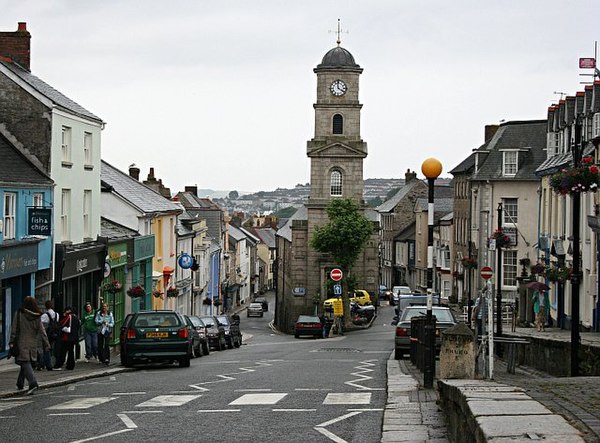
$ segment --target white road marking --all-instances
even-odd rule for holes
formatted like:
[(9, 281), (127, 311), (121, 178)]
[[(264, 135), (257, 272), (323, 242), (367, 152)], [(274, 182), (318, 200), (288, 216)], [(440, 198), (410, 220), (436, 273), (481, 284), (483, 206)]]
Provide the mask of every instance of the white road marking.
[(209, 413), (220, 413), (235, 412), (239, 412), (242, 410), (238, 409), (221, 409), (219, 410), (199, 410), (196, 412)]
[(16, 418), (16, 416), (0, 416), (0, 419), (3, 419)]
[(240, 397), (229, 404), (230, 405), (269, 405), (275, 404), (285, 397), (288, 393), (264, 393), (262, 394), (245, 394)]
[(272, 409), (273, 412), (316, 412), (316, 409), (294, 409), (291, 408), (287, 409)]
[(110, 375), (109, 380), (114, 381), (116, 381), (116, 376), (111, 376)]
[(67, 389), (69, 391), (74, 391), (76, 388), (76, 386), (74, 385), (69, 385)]
[(128, 395), (142, 395), (147, 393), (143, 391), (139, 391), (137, 392), (117, 392), (112, 394), (113, 396), (117, 396), (119, 395), (123, 396)]
[(358, 408), (354, 409), (346, 409), (351, 412), (357, 411), (362, 412), (375, 411), (379, 412), (385, 410), (382, 408), (366, 408), (364, 409)]
[(51, 410), (77, 409), (87, 409), (116, 399), (118, 397), (92, 397), (88, 398), (80, 398), (72, 400), (53, 406), (45, 408)]
[(296, 388), (295, 391), (330, 391), (333, 389), (329, 388), (321, 388), (323, 389), (317, 388)]
[(198, 398), (202, 395), (161, 395), (140, 404), (136, 405), (136, 407), (167, 407), (180, 406)]
[(133, 429), (137, 428), (137, 425), (125, 414), (117, 414), (117, 415), (123, 422), (128, 429)]
[(197, 390), (199, 390), (203, 392), (209, 391), (210, 389), (200, 386), (193, 384), (189, 385), (189, 386)]
[(163, 413), (163, 411), (159, 410), (142, 410), (138, 411), (124, 411), (121, 413), (126, 414), (142, 414)]
[(323, 428), (317, 427), (313, 428), (318, 432), (327, 437), (331, 440), (337, 443), (348, 443), (343, 439)]
[(4, 411), (13, 408), (31, 403), (33, 401), (14, 401), (10, 403), (0, 403), (0, 411)]
[(132, 429), (127, 428), (127, 429), (120, 430), (91, 437), (84, 439), (73, 441), (70, 443), (82, 443), (99, 439), (119, 434), (127, 432), (134, 430)]
[(326, 427), (330, 425), (346, 419), (359, 414), (362, 412), (355, 411), (349, 413), (322, 423), (315, 426), (318, 427)]
[(236, 392), (270, 392), (273, 390), (271, 389), (237, 389), (233, 391)]
[(86, 412), (75, 412), (71, 413), (49, 413), (48, 416), (74, 416), (85, 415), (89, 415), (92, 413)]
[(349, 381), (345, 382), (346, 385), (352, 386), (360, 390), (371, 390), (369, 391), (378, 390), (383, 390), (386, 388), (373, 388), (361, 385), (356, 382), (365, 382), (374, 378), (365, 374), (372, 372), (374, 370), (369, 368), (375, 366), (375, 362), (378, 360), (368, 360), (360, 362), (361, 365), (354, 367), (360, 370), (350, 374), (359, 378)]
[(371, 397), (372, 393), (328, 393), (322, 404), (334, 405), (353, 404), (370, 404)]

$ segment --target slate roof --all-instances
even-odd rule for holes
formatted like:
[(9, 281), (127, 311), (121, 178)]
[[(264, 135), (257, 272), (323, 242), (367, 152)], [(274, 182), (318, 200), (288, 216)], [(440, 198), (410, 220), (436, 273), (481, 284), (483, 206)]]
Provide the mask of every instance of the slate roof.
[[(451, 198), (434, 198), (434, 211), (437, 218), (437, 214), (441, 214), (440, 217), (449, 213), (453, 211), (453, 204), (454, 200)], [(418, 198), (415, 205), (419, 207), (426, 212), (428, 208), (428, 198)]]
[(292, 240), (292, 234), (291, 227), (294, 220), (307, 220), (308, 213), (306, 206), (301, 206), (288, 220), (286, 224), (281, 228), (277, 232), (277, 236), (282, 237), (291, 242)]
[(106, 237), (110, 240), (125, 240), (134, 237), (141, 235), (137, 231), (133, 230), (115, 222), (104, 217), (101, 217), (101, 236)]
[(246, 239), (246, 235), (239, 229), (236, 227), (232, 225), (228, 225), (229, 238), (234, 240), (238, 242), (242, 240)]
[(223, 211), (219, 205), (207, 198), (200, 198), (190, 192), (178, 192), (175, 197), (191, 215), (198, 216), (206, 221), (207, 226), (208, 236), (215, 239), (220, 239), (223, 226)]
[(142, 212), (147, 214), (158, 213), (175, 213), (180, 214), (182, 210), (179, 205), (169, 200), (132, 177), (109, 164), (104, 159), (101, 163), (101, 179), (105, 188), (110, 188), (110, 190), (130, 203)]
[(9, 70), (19, 78), (55, 104), (59, 108), (61, 108), (81, 117), (102, 123), (102, 119), (86, 109), (46, 83), (26, 70), (15, 64), (0, 60), (0, 65), (3, 66)]
[(455, 167), (451, 170), (448, 172), (451, 174), (467, 173), (474, 168), (475, 164), (475, 160), (476, 154), (472, 153), (465, 159)]
[(177, 236), (187, 236), (194, 235), (194, 230), (189, 227), (183, 222), (185, 221), (192, 220), (190, 221), (197, 220), (184, 210), (177, 218), (177, 222), (175, 228)]
[[(478, 151), (487, 151), (488, 155), (483, 159), (479, 159), (479, 169), (469, 179), (479, 181), (485, 180), (534, 181), (539, 180), (535, 173), (536, 169), (546, 160), (546, 138), (547, 120), (532, 120), (530, 121), (514, 121), (501, 124), (497, 131), (487, 144), (482, 146)], [(518, 149), (520, 148), (528, 150), (519, 152), (518, 161), (518, 170), (515, 176), (503, 176), (502, 172), (503, 154), (502, 149)]]
[[(536, 174), (539, 176), (543, 176), (555, 173), (560, 169), (573, 163), (572, 153), (570, 152), (558, 154), (546, 159), (536, 170)], [(589, 143), (584, 149), (583, 155), (585, 156), (593, 154), (595, 148), (592, 143)]]
[(276, 247), (276, 239), (275, 241), (276, 232), (273, 228), (269, 227), (261, 227), (253, 229), (253, 233), (266, 245), (271, 249)]
[(12, 186), (21, 185), (34, 185), (46, 187), (51, 187), (54, 183), (52, 179), (43, 172), (23, 155), (19, 149), (15, 146), (6, 138), (0, 134), (0, 184), (7, 184)]
[(383, 212), (389, 212), (393, 211), (400, 201), (405, 198), (406, 195), (420, 183), (423, 184), (423, 182), (419, 180), (412, 180), (399, 189), (397, 193), (389, 199), (374, 209), (380, 213)]
[(400, 242), (415, 238), (416, 231), (416, 227), (415, 223), (412, 223), (408, 226), (402, 231), (394, 237), (395, 240)]

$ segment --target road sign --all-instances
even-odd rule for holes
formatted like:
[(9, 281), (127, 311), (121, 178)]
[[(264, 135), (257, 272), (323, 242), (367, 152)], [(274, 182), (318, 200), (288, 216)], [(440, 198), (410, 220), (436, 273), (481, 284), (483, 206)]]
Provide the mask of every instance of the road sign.
[(339, 316), (343, 315), (343, 301), (340, 299), (335, 299), (334, 301), (333, 299), (333, 304), (334, 314), (335, 316)]
[(481, 277), (487, 280), (491, 278), (493, 276), (493, 272), (492, 268), (486, 266), (481, 269), (480, 272)]
[(335, 284), (333, 287), (333, 289), (334, 295), (339, 296), (343, 295), (342, 294), (342, 285), (340, 284)]
[(343, 275), (343, 274), (342, 270), (338, 268), (335, 268), (330, 271), (330, 275), (331, 279), (335, 281), (339, 281), (342, 279)]

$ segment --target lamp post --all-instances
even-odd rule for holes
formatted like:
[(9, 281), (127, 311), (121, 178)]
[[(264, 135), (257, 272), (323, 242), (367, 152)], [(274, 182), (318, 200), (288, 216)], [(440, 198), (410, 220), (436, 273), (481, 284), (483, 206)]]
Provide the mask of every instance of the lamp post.
[(442, 171), (442, 164), (436, 158), (428, 158), (422, 164), (421, 170), (427, 179), (428, 183), (428, 237), (427, 260), (427, 317), (425, 329), (425, 354), (424, 377), (424, 386), (430, 389), (433, 385), (433, 380), (435, 373), (435, 321), (432, 314), (432, 307), (433, 301), (432, 297), (433, 285), (433, 239), (434, 217), (434, 187), (435, 181)]

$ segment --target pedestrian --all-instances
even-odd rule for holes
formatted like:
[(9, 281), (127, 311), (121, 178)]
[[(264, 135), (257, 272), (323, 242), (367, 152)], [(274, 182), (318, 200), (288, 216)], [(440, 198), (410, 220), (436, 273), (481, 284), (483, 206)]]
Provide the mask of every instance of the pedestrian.
[(98, 353), (100, 362), (108, 366), (110, 362), (110, 350), (109, 345), (112, 334), (112, 329), (114, 326), (114, 318), (112, 313), (108, 309), (108, 305), (104, 302), (100, 311), (96, 314), (95, 321), (97, 326), (98, 348)]
[(48, 371), (53, 371), (52, 359), (52, 355), (56, 348), (55, 344), (60, 334), (59, 319), (59, 314), (54, 311), (54, 302), (48, 299), (45, 303), (46, 312), (42, 314), (41, 319), (42, 323), (44, 326), (50, 347), (43, 355), (43, 364)]
[(483, 319), (486, 313), (485, 312), (487, 308), (487, 301), (483, 294), (479, 294), (473, 306), (471, 313), (471, 318), (472, 324), (476, 325), (477, 336), (481, 336), (483, 333)]
[(546, 323), (546, 315), (550, 310), (550, 305), (548, 293), (547, 291), (534, 291), (532, 298), (533, 305), (535, 314), (535, 324), (538, 332), (544, 332)]
[(97, 359), (98, 355), (98, 329), (95, 318), (97, 314), (93, 311), (91, 303), (87, 302), (84, 309), (85, 309), (82, 318), (85, 346), (85, 361), (88, 362), (91, 358)]
[(78, 318), (72, 311), (71, 307), (67, 305), (60, 323), (62, 333), (59, 343), (59, 349), (55, 369), (61, 370), (66, 358), (66, 370), (74, 370), (75, 366), (75, 345), (79, 338), (79, 334), (80, 322)]
[(48, 350), (50, 346), (41, 319), (41, 312), (38, 307), (36, 301), (33, 297), (29, 296), (24, 299), (22, 307), (15, 314), (12, 324), (9, 345), (9, 347), (17, 349), (15, 357), (16, 364), (20, 365), (20, 369), (17, 381), (17, 389), (21, 391), (24, 387), (24, 382), (27, 378), (28, 386), (27, 395), (32, 395), (38, 388), (38, 384), (33, 371), (32, 362), (36, 361), (37, 357), (37, 353), (38, 339), (41, 339), (44, 351)]

